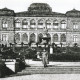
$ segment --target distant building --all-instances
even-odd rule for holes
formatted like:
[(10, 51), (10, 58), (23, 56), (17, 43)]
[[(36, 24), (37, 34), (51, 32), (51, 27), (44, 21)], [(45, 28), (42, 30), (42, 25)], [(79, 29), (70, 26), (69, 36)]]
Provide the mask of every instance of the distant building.
[(44, 3), (35, 3), (31, 4), (27, 11), (16, 13), (12, 10), (6, 8), (0, 9), (0, 44), (6, 44), (8, 45), (10, 43), (14, 43), (16, 42), (17, 44), (21, 44), (22, 41), (25, 44), (29, 43), (30, 41), (34, 41), (32, 42), (37, 43), (43, 35), (44, 29), (47, 28), (48, 30), (48, 36), (51, 37), (50, 43), (57, 43), (55, 44), (60, 45), (61, 42), (62, 44), (63, 42), (64, 46), (68, 45), (68, 44), (72, 46), (74, 43), (78, 43), (79, 47), (80, 45), (80, 11), (79, 11), (75, 9), (71, 10), (72, 11), (67, 11), (65, 14), (61, 13), (54, 12), (53, 13), (51, 8), (48, 4)]

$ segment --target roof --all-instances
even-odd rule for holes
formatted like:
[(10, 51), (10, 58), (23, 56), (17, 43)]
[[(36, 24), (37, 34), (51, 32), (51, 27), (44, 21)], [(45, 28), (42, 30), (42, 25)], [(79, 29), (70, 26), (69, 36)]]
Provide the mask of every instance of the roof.
[(73, 9), (69, 11), (66, 12), (66, 14), (56, 12), (52, 12), (52, 8), (46, 3), (33, 3), (28, 7), (28, 11), (26, 11), (15, 13), (14, 10), (8, 9), (9, 8), (4, 8), (0, 9), (0, 16), (8, 16), (21, 17), (80, 17), (80, 11), (75, 9)]
[(48, 12), (52, 12), (52, 10), (50, 6), (46, 3), (32, 3), (28, 9), (29, 12), (46, 12), (44, 13)]
[(18, 17), (46, 17), (59, 16), (65, 16), (65, 14), (54, 12), (52, 12), (52, 10), (50, 6), (46, 3), (32, 3), (28, 9), (28, 11), (20, 12), (16, 13), (15, 16)]
[(14, 10), (12, 10), (7, 8), (3, 8), (1, 9), (0, 10), (0, 16), (14, 16)]
[(65, 14), (56, 12), (46, 13), (44, 13), (40, 12), (42, 13), (37, 12), (33, 12), (23, 11), (25, 12), (20, 12), (15, 14), (15, 17), (65, 17)]
[(71, 10), (66, 12), (66, 16), (71, 17), (80, 17), (80, 11), (75, 9), (73, 9)]

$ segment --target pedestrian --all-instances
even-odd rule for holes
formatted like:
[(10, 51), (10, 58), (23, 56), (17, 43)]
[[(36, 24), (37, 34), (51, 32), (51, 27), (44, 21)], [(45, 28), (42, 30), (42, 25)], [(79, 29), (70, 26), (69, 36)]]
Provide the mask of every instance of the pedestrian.
[(48, 52), (44, 49), (42, 53), (42, 60), (44, 67), (47, 67), (48, 62), (49, 64), (48, 57)]

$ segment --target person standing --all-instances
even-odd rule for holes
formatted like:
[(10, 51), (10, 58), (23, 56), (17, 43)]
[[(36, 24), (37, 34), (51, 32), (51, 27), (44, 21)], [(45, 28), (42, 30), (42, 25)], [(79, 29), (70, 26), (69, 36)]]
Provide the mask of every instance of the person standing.
[(44, 67), (47, 67), (48, 61), (49, 63), (48, 58), (48, 52), (44, 49), (42, 53), (42, 60)]

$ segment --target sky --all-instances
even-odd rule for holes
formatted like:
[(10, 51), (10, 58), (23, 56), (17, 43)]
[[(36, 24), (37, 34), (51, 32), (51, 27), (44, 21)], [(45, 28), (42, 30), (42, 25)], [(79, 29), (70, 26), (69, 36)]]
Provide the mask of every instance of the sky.
[(45, 3), (49, 4), (52, 9), (53, 13), (54, 12), (66, 13), (66, 12), (75, 8), (75, 9), (80, 10), (80, 0), (0, 0), (0, 9), (3, 8), (7, 7), (8, 8), (14, 10), (16, 12), (18, 12), (27, 11), (29, 6), (31, 5), (29, 4), (36, 3)]

